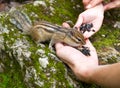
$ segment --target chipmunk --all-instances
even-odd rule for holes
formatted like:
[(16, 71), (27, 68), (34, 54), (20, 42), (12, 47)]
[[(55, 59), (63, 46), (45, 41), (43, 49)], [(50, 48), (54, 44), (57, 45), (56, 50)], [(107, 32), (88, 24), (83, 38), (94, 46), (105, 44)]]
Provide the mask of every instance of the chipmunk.
[(52, 47), (55, 43), (60, 42), (62, 42), (69, 45), (73, 47), (81, 47), (81, 49), (84, 44), (85, 46), (85, 42), (83, 34), (79, 31), (72, 28), (65, 28), (61, 26), (49, 23), (50, 22), (41, 21), (34, 25), (33, 26), (31, 22), (25, 13), (18, 11), (13, 11), (11, 17), (12, 17), (10, 21), (12, 22), (10, 23), (17, 24), (17, 27), (23, 31), (25, 33), (30, 35), (33, 39), (34, 40), (37, 42), (44, 42), (50, 40), (49, 47), (51, 50), (52, 48)]
[(58, 42), (62, 42), (74, 47), (78, 47), (78, 46), (80, 47), (85, 44), (85, 41), (83, 36), (82, 33), (78, 32), (78, 31), (71, 28), (66, 28), (59, 26), (51, 24), (47, 22), (38, 22), (40, 23), (32, 27), (32, 31), (31, 29), (30, 34), (31, 35), (33, 39), (39, 42), (43, 42), (47, 40), (51, 40), (49, 46), (50, 49), (54, 44)]

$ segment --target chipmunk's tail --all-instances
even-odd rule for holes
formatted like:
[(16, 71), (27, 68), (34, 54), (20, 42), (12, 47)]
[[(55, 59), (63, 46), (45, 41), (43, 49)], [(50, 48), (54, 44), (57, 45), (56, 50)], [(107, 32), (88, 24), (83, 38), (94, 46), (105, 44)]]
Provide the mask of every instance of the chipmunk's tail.
[(31, 21), (27, 15), (27, 14), (24, 13), (24, 12), (16, 10), (10, 12), (10, 18), (11, 16), (10, 21), (10, 22), (15, 25), (16, 25), (16, 27), (25, 33), (29, 34), (27, 33), (29, 33), (32, 26), (32, 22)]

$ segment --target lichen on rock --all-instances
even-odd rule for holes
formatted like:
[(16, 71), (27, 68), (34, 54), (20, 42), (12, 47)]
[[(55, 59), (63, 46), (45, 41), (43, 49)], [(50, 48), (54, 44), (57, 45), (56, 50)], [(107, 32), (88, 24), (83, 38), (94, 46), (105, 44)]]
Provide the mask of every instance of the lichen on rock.
[[(8, 11), (0, 14), (0, 54), (0, 83), (0, 87), (4, 88), (9, 86), (11, 88), (17, 87), (24, 88), (97, 88), (99, 87), (93, 84), (86, 84), (79, 81), (77, 80), (75, 76), (65, 64), (53, 53), (49, 50), (48, 46), (48, 42), (36, 44), (32, 38), (21, 31), (18, 29), (21, 27), (17, 27), (13, 23), (10, 22), (11, 18)], [(57, 0), (59, 1), (53, 0), (39, 0), (41, 1), (36, 1), (32, 3), (25, 4), (21, 6), (16, 8), (16, 9), (25, 13), (33, 24), (42, 20), (48, 21), (60, 25), (65, 21), (71, 20), (74, 24), (76, 20), (79, 14), (79, 13), (83, 11), (83, 5), (82, 5), (80, 0)], [(115, 28), (104, 24), (100, 31), (101, 32), (96, 33), (91, 39), (94, 45), (98, 52), (99, 59), (100, 59), (106, 62), (103, 64), (118, 62), (120, 58), (120, 53), (119, 49), (120, 37), (119, 33), (120, 33), (118, 26), (114, 25), (112, 25), (116, 27)]]

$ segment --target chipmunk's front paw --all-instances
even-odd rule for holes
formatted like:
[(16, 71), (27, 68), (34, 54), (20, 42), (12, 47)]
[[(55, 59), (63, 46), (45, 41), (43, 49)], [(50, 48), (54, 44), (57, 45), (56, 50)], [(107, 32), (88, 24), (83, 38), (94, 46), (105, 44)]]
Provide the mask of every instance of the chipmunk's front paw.
[(55, 53), (55, 48), (51, 46), (49, 46), (49, 48), (51, 52)]

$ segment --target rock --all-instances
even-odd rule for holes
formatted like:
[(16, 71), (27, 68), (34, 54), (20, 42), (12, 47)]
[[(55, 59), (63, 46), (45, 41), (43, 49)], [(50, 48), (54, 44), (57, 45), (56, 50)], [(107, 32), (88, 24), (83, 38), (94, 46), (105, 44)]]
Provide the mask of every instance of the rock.
[(115, 63), (120, 61), (120, 54), (115, 48), (111, 47), (104, 47), (104, 49), (99, 50), (98, 55), (99, 59), (101, 64), (106, 64)]
[[(9, 15), (10, 11), (3, 13), (0, 14), (0, 67), (0, 73), (1, 71), (0, 78), (0, 87), (2, 88), (7, 87), (12, 88), (16, 87), (27, 88), (94, 88), (98, 88), (98, 86), (94, 84), (86, 84), (82, 82), (79, 81), (68, 67), (63, 63), (59, 59), (55, 54), (50, 51), (48, 47), (48, 43), (42, 43), (36, 44), (31, 38), (31, 37), (25, 34), (19, 30), (16, 26), (11, 23), (9, 19), (11, 19)], [(70, 20), (71, 20), (74, 24), (76, 20), (79, 14), (79, 13), (83, 11), (83, 6), (82, 8), (81, 1), (79, 0), (75, 0), (68, 1), (64, 0), (60, 1), (50, 0), (44, 1), (46, 0), (40, 0), (45, 3), (37, 3), (37, 6), (34, 1), (35, 6), (31, 3), (25, 4), (19, 7), (15, 7), (19, 10), (27, 14), (33, 24), (37, 21), (43, 20), (51, 22), (55, 24), (60, 24), (61, 26), (62, 22)], [(119, 42), (119, 37), (118, 39), (119, 34), (119, 30), (115, 30), (109, 27), (107, 24), (107, 27), (103, 25), (102, 29), (105, 29), (103, 34), (103, 31), (104, 30), (99, 30), (102, 32), (97, 33), (94, 38), (92, 37), (91, 39), (95, 46), (98, 52), (99, 57), (103, 60), (107, 62), (106, 65), (109, 62), (113, 63), (109, 58), (114, 58), (113, 60), (116, 62), (120, 61), (119, 60), (119, 55), (120, 53), (115, 48), (111, 46), (111, 41), (114, 42)], [(101, 46), (110, 46), (103, 49), (105, 49), (104, 51), (101, 47)], [(112, 31), (113, 35), (115, 32), (115, 36), (112, 36), (111, 32), (111, 29), (115, 31)], [(101, 38), (101, 34), (107, 35), (106, 36)], [(115, 59), (118, 58), (118, 60)]]
[[(9, 74), (13, 77), (6, 78), (10, 80), (14, 80), (18, 79), (17, 83), (14, 85), (14, 83), (12, 83), (8, 86), (12, 88), (15, 87), (19, 87), (26, 88), (24, 87), (33, 88), (56, 88), (61, 87), (68, 88), (70, 87), (80, 88), (80, 86), (78, 87), (78, 86), (80, 82), (75, 79), (75, 75), (72, 79), (72, 77), (68, 75), (66, 66), (59, 60), (55, 54), (50, 51), (48, 47), (48, 43), (42, 44), (36, 44), (31, 38), (31, 37), (25, 34), (18, 29), (22, 29), (20, 27), (15, 21), (11, 20), (10, 12), (14, 9), (16, 8), (12, 8), (9, 12), (1, 13), (1, 17), (0, 18), (1, 22), (0, 29), (0, 39), (1, 37), (0, 44), (1, 56), (0, 62), (5, 64), (4, 65), (5, 69), (4, 70), (1, 66), (0, 69), (1, 73), (2, 72), (4, 77), (5, 77), (4, 74)], [(54, 6), (48, 6), (46, 1), (44, 4), (46, 4), (46, 7), (44, 8), (43, 4), (41, 6), (40, 2), (38, 6), (35, 5), (34, 7), (33, 3), (29, 4), (23, 5), (23, 7), (17, 7), (17, 10), (24, 12), (30, 19), (33, 25), (37, 18), (47, 20), (45, 19), (51, 20), (55, 17), (52, 17), (53, 15), (57, 13), (53, 7)], [(4, 79), (1, 85), (6, 86), (4, 85), (5, 83), (3, 82), (7, 82), (8, 81), (4, 81), (6, 79)], [(69, 13), (70, 12), (66, 13), (66, 18), (69, 18)], [(62, 23), (63, 21), (63, 19), (56, 17), (56, 19), (59, 19), (57, 21), (61, 20)], [(50, 4), (52, 5), (56, 3), (57, 2), (51, 2), (50, 0)], [(41, 9), (42, 10), (45, 12), (41, 11), (39, 14), (39, 10)], [(41, 8), (39, 9), (38, 9), (38, 7)], [(56, 15), (58, 16), (60, 14)], [(4, 54), (1, 53), (5, 52), (4, 53)], [(14, 75), (11, 74), (15, 73), (14, 74)], [(31, 9), (33, 8), (34, 10)], [(17, 28), (16, 26), (17, 24)], [(19, 77), (18, 75), (19, 73)]]

